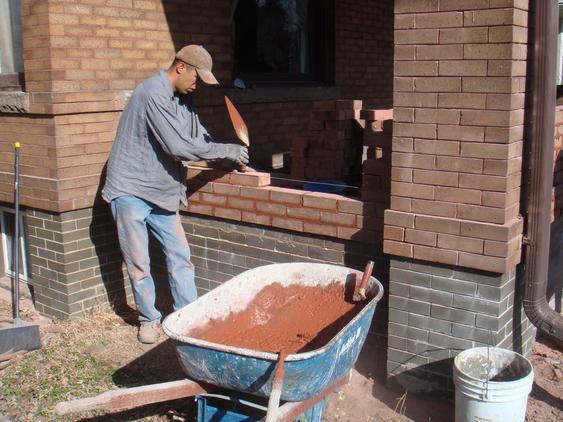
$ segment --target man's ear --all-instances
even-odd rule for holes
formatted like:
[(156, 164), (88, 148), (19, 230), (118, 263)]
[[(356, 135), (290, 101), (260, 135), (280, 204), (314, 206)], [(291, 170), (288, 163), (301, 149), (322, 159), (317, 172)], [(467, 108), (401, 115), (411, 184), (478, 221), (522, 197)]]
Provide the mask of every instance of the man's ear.
[(184, 72), (185, 70), (185, 64), (182, 62), (178, 62), (176, 66), (176, 73), (180, 74)]

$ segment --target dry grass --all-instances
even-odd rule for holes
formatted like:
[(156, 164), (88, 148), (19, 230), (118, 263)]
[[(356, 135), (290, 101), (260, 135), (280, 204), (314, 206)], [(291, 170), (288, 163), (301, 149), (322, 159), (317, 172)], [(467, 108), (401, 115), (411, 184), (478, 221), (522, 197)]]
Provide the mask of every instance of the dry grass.
[[(175, 358), (167, 342), (151, 347), (140, 345), (136, 339), (136, 328), (112, 312), (99, 310), (89, 313), (85, 318), (55, 322), (50, 326), (42, 329), (43, 349), (23, 355), (0, 373), (0, 412), (15, 421), (74, 421), (78, 420), (99, 421), (155, 421), (190, 420), (182, 409), (187, 403), (177, 403), (156, 405), (114, 415), (103, 416), (101, 412), (57, 418), (53, 411), (54, 406), (61, 401), (93, 396), (112, 389), (177, 379), (181, 377)], [(187, 400), (190, 404), (187, 413), (191, 414), (192, 400)], [(159, 369), (164, 363), (169, 370), (163, 371)]]

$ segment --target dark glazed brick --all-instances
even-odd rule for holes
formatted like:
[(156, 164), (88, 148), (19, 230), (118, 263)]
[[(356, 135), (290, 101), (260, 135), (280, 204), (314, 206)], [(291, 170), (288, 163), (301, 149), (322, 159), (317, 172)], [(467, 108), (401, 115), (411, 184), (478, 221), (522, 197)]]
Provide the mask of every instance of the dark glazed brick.
[(432, 305), (430, 315), (435, 318), (470, 325), (474, 325), (476, 317), (475, 313), (453, 308), (439, 306), (437, 305)]
[(449, 336), (433, 332), (429, 332), (429, 343), (436, 346), (449, 350), (464, 350), (473, 347), (473, 343), (470, 341)]
[(402, 311), (394, 309), (390, 309), (389, 312), (389, 322), (393, 322), (406, 325), (408, 324), (409, 317), (409, 313), (407, 312)]
[(477, 284), (475, 283), (462, 281), (454, 279), (435, 276), (432, 277), (431, 285), (433, 289), (441, 291), (471, 296), (475, 296), (477, 289)]
[(431, 275), (427, 274), (422, 274), (410, 271), (394, 268), (390, 268), (390, 280), (397, 281), (403, 283), (424, 287), (430, 287), (431, 283)]
[(409, 299), (408, 302), (408, 311), (417, 314), (426, 315), (430, 315), (430, 306), (432, 306), (428, 303)]
[(343, 255), (339, 252), (326, 249), (321, 249), (316, 247), (308, 246), (308, 256), (313, 259), (315, 259), (326, 262), (338, 264), (343, 264)]
[(415, 286), (409, 286), (409, 298), (411, 298), (416, 299), (421, 301), (430, 302), (431, 293), (431, 289)]
[(454, 296), (454, 307), (466, 310), (473, 311), (480, 313), (484, 313), (492, 315), (499, 315), (501, 311), (501, 307), (498, 302), (487, 301), (483, 299), (476, 300), (472, 298), (464, 296)]
[(395, 282), (391, 282), (388, 289), (389, 293), (395, 295), (404, 297), (408, 297), (409, 295), (409, 286), (406, 284), (399, 283)]

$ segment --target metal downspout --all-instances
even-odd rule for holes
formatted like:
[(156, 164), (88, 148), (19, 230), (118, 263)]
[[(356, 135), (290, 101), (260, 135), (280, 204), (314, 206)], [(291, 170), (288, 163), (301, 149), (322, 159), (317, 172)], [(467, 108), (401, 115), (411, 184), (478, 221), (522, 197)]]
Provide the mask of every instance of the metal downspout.
[(525, 254), (525, 271), (524, 276), (525, 286), (523, 306), (527, 316), (533, 324), (541, 330), (559, 339), (563, 339), (563, 317), (550, 308), (546, 298), (549, 262), (553, 165), (554, 136), (556, 97), (556, 53), (559, 11), (557, 0), (535, 0), (535, 35), (533, 56), (532, 117), (529, 163), (529, 179), (527, 203), (527, 228), (526, 232), (527, 242)]

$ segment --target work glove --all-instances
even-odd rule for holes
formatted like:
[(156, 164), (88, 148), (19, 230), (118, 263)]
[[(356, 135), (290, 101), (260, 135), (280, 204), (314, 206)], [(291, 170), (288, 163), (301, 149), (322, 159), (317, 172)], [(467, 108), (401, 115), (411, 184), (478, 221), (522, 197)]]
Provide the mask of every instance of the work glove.
[(224, 159), (228, 162), (233, 164), (233, 167), (245, 165), (249, 162), (248, 148), (244, 146), (235, 144), (225, 144), (225, 150)]

